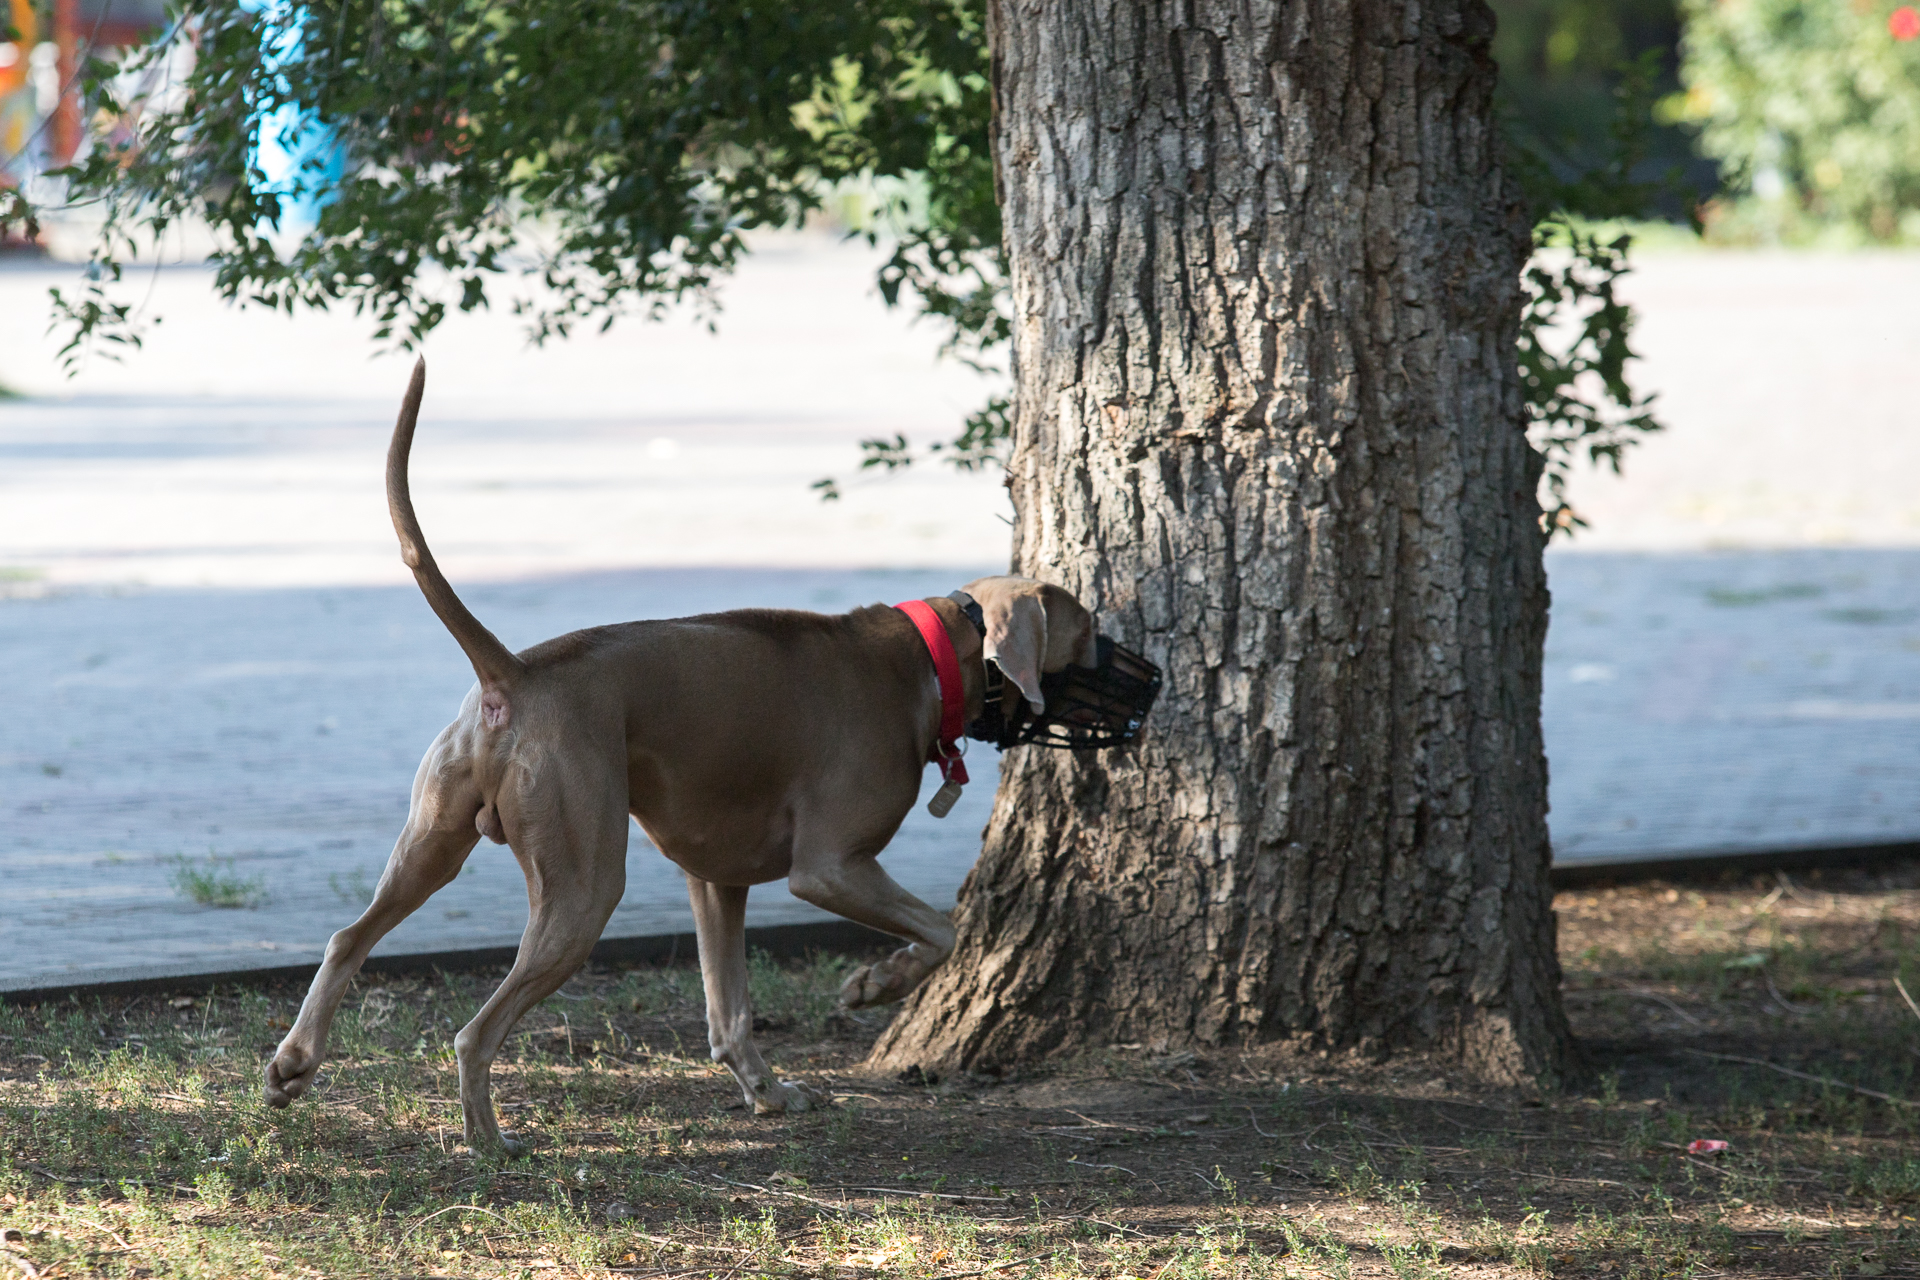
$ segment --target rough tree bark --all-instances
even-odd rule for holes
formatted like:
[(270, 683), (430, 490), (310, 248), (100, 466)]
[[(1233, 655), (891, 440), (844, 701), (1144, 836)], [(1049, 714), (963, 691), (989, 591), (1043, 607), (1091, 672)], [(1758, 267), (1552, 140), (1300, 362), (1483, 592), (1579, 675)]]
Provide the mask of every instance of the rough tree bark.
[(1162, 664), (1168, 684), (1138, 750), (1073, 755), (1025, 747), (1009, 754), (983, 854), (960, 897), (960, 947), (875, 1046), (876, 1067), (980, 1068), (1118, 1040), (1223, 1045), (1282, 1039), (1376, 1056), (1406, 1047), (1452, 1054), (1483, 1079), (1555, 1078), (1571, 1066), (1550, 908), (1540, 673), (1547, 609), (1534, 455), (1526, 443), (1514, 352), (1528, 227), (1516, 188), (1502, 173), (1488, 45), (1494, 20), (1481, 0), (1332, 0), (1246, 5), (1217, 0), (992, 0), (998, 160), (1016, 320), (1015, 569), (1073, 589), (1112, 633)]

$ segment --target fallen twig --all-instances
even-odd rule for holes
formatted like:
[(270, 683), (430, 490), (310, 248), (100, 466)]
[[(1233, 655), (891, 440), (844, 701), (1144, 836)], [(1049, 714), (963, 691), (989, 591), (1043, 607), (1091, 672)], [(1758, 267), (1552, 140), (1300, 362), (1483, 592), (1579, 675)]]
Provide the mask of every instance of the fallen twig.
[(1299, 1180), (1303, 1189), (1309, 1189), (1315, 1185), (1315, 1176), (1295, 1167), (1276, 1160), (1267, 1160), (1262, 1162), (1261, 1171), (1265, 1173), (1270, 1183), (1275, 1183), (1271, 1171), (1275, 1169), (1283, 1170)]
[(873, 1215), (850, 1205), (836, 1205), (829, 1202), (782, 1189), (724, 1179), (714, 1173), (707, 1176), (726, 1185), (794, 1199), (837, 1213), (847, 1213), (871, 1220)]
[(1318, 1134), (1321, 1130), (1331, 1126), (1336, 1121), (1326, 1121), (1301, 1136), (1301, 1146), (1308, 1151), (1315, 1151), (1320, 1150), (1311, 1145), (1310, 1139)]
[(22, 1161), (17, 1163), (17, 1167), (29, 1170), (48, 1179), (73, 1185), (90, 1186), (116, 1186), (124, 1183), (129, 1184), (170, 1189), (183, 1194), (197, 1196), (198, 1192), (196, 1188), (183, 1185), (131, 1177), (87, 1179), (59, 1175), (36, 1164)]
[(1660, 1142), (1653, 1145), (1674, 1151), (1684, 1160), (1710, 1170), (1723, 1177), (1728, 1176), (1728, 1171), (1701, 1159), (1689, 1153), (1687, 1148), (1679, 1144), (1666, 1142)]
[(1623, 1187), (1629, 1185), (1616, 1181), (1533, 1172), (1522, 1175), (1522, 1179), (1531, 1178), (1543, 1178), (1555, 1181), (1615, 1187)]
[(51, 1180), (76, 1185), (95, 1185), (97, 1180), (77, 1178), (57, 1174), (35, 1163), (21, 1161), (17, 1167), (29, 1170)]
[(6, 1249), (0, 1249), (0, 1257), (13, 1264), (29, 1280), (39, 1280), (41, 1274), (31, 1261), (21, 1255)]
[(1512, 1136), (1528, 1139), (1561, 1142), (1569, 1142), (1608, 1147), (1620, 1145), (1625, 1140), (1592, 1138), (1583, 1136), (1503, 1129), (1494, 1129), (1468, 1125), (1437, 1112), (1444, 1119), (1464, 1131), (1491, 1135)]
[[(1152, 1134), (1159, 1130), (1136, 1126), (1120, 1124), (1096, 1119), (1077, 1111), (1062, 1108), (1068, 1113), (1085, 1122), (1085, 1127), (1117, 1129), (1132, 1132)], [(1077, 1126), (1049, 1126), (1053, 1128), (1065, 1129)]]
[(1687, 1012), (1671, 999), (1656, 992), (1639, 988), (1631, 993), (1641, 998), (1657, 1002), (1691, 1025), (1704, 1028), (1705, 1024)]
[(1772, 977), (1771, 973), (1763, 969), (1762, 974), (1772, 998), (1789, 1016), (1798, 1017), (1805, 1016), (1806, 1011), (1791, 1005), (1780, 992)]
[(1156, 1239), (1150, 1234), (1124, 1225), (1082, 1215), (1070, 1215), (1064, 1215), (1068, 1220), (1089, 1222), (1113, 1230), (1147, 1239)]
[(1763, 1067), (1787, 1076), (1848, 1090), (1877, 1099), (1892, 1105), (1907, 1107), (1920, 1107), (1920, 1102), (1901, 1098), (1844, 1081), (1794, 1070), (1765, 1060), (1738, 1055), (1715, 1053), (1702, 1050), (1687, 1048), (1683, 1052), (1709, 1058), (1743, 1063)]
[(117, 1233), (104, 1225), (84, 1218), (75, 1218), (74, 1220), (103, 1233), (109, 1237), (125, 1251), (129, 1253), (135, 1252), (132, 1245)]
[(816, 1188), (822, 1190), (862, 1192), (924, 1198), (932, 1198), (964, 1202), (1003, 1204), (1009, 1200), (1008, 1196), (986, 1196), (936, 1192), (907, 1189), (871, 1186), (834, 1185), (836, 1186)]
[(468, 1204), (460, 1204), (445, 1207), (421, 1218), (410, 1225), (402, 1235), (403, 1240), (413, 1232), (433, 1219), (447, 1213), (464, 1210), (482, 1214), (506, 1225), (511, 1226), (504, 1217), (480, 1206)]
[(720, 1280), (729, 1280), (741, 1270), (746, 1264), (765, 1250), (766, 1245), (762, 1244), (754, 1247), (723, 1274)]
[(1356, 1144), (1370, 1150), (1387, 1151), (1420, 1151), (1443, 1154), (1469, 1154), (1471, 1149), (1440, 1146), (1408, 1141), (1393, 1141), (1386, 1143), (1376, 1143), (1355, 1139)]
[[(1778, 883), (1788, 896), (1801, 903), (1811, 906), (1823, 906), (1815, 896), (1806, 893), (1793, 883), (1784, 870), (1777, 870), (1776, 875)], [(1833, 895), (1827, 895), (1830, 899)]]
[(972, 1271), (950, 1273), (939, 1280), (963, 1280), (963, 1278), (983, 1275), (1044, 1260), (1056, 1256), (1059, 1251), (1052, 1252), (1021, 1259), (1002, 1262)]
[(1916, 1004), (1913, 997), (1904, 986), (1897, 972), (1893, 976), (1893, 983), (1903, 999), (1916, 1018), (1920, 1020), (1920, 1004)]

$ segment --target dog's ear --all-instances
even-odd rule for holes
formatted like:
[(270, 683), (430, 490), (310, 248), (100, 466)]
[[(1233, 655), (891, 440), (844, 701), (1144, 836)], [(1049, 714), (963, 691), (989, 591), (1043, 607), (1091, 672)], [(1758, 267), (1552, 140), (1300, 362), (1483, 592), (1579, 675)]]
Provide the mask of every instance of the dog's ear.
[(1035, 714), (1044, 713), (1045, 705), (1040, 685), (1041, 662), (1046, 650), (1048, 623), (1046, 608), (1037, 597), (1023, 594), (1006, 602), (1003, 608), (986, 613), (987, 633), (983, 656), (997, 663), (1007, 678), (1022, 692)]
[(995, 661), (1005, 675), (1020, 691), (1036, 714), (1044, 712), (1044, 699), (1040, 685), (1041, 665), (1047, 649), (1048, 612), (1038, 591), (994, 591), (980, 593), (978, 597), (986, 627), (983, 659)]
[(1091, 616), (1072, 594), (1059, 587), (1021, 577), (999, 576), (977, 580), (962, 589), (980, 604), (986, 629), (983, 657), (994, 660), (1038, 715), (1045, 710), (1040, 681), (1041, 673), (1057, 671), (1070, 664), (1097, 666), (1096, 636)]

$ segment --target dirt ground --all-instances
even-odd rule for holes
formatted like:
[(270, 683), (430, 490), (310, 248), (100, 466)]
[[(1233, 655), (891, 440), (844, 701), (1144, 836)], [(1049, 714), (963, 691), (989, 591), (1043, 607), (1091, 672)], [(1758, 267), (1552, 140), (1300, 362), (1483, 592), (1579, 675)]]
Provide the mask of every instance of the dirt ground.
[(0, 1275), (205, 1276), (1000, 1276), (1920, 1276), (1920, 1013), (1899, 990), (1920, 994), (1920, 863), (1850, 871), (1582, 890), (1558, 896), (1567, 1008), (1591, 1069), (1583, 1086), (1559, 1092), (1478, 1088), (1439, 1062), (1407, 1056), (1378, 1065), (1270, 1046), (1244, 1052), (1134, 1044), (996, 1079), (873, 1078), (858, 1066), (879, 1025), (836, 1012), (830, 997), (847, 957), (754, 966), (764, 1045), (782, 1070), (831, 1086), (838, 1105), (811, 1115), (755, 1118), (740, 1109), (732, 1083), (706, 1060), (698, 975), (686, 967), (586, 971), (528, 1018), (494, 1074), (502, 1118), (534, 1143), (532, 1156), (498, 1164), (461, 1150), (450, 1038), (499, 976), (467, 973), (361, 983), (341, 1015), (319, 1093), (280, 1113), (258, 1103), (258, 1069), (298, 1004), (291, 986), (0, 1009)]

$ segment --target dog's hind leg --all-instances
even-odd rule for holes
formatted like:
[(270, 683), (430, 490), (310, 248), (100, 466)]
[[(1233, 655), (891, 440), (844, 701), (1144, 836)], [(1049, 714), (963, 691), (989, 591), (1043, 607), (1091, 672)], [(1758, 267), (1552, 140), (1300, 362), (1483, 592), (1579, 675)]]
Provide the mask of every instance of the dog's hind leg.
[(574, 763), (572, 769), (554, 763), (550, 771), (559, 779), (549, 791), (537, 783), (513, 800), (505, 825), (527, 881), (530, 913), (514, 964), (496, 992), (455, 1038), (466, 1142), (476, 1152), (522, 1153), (525, 1145), (498, 1127), (490, 1096), (490, 1068), (511, 1029), (528, 1010), (559, 988), (583, 965), (624, 892), (627, 825), (625, 778), (612, 768), (597, 770)]
[(843, 984), (840, 999), (849, 1009), (884, 1004), (902, 999), (952, 953), (956, 932), (947, 916), (922, 902), (894, 881), (870, 854), (796, 858), (789, 879), (790, 892), (801, 899), (853, 921), (906, 940), (909, 944), (880, 961), (854, 969)]
[(430, 749), (417, 774), (407, 823), (388, 861), (371, 903), (357, 920), (333, 935), (295, 1022), (266, 1068), (264, 1098), (271, 1107), (286, 1107), (310, 1088), (324, 1056), (331, 1024), (348, 985), (374, 945), (458, 873), (479, 837), (473, 822), (481, 804), (480, 793), (454, 747), (454, 730), (450, 727)]
[(744, 932), (744, 912), (748, 891), (745, 887), (715, 885), (688, 875), (688, 886), (695, 922), (706, 1003), (711, 1059), (727, 1067), (741, 1087), (744, 1099), (758, 1115), (811, 1110), (827, 1100), (825, 1095), (798, 1081), (776, 1081), (752, 1039), (752, 1022)]

